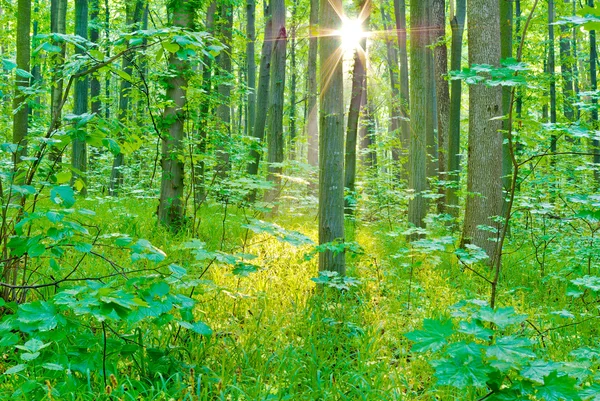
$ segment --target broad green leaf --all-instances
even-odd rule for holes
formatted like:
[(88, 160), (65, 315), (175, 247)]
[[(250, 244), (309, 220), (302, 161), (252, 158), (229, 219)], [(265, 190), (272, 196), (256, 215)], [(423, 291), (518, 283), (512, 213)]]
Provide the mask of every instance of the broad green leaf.
[(526, 338), (521, 338), (513, 336), (507, 336), (505, 337), (498, 338), (495, 344), (488, 346), (486, 350), (486, 355), (491, 358), (494, 358), (500, 361), (507, 362), (516, 366), (517, 366), (522, 362), (529, 358), (533, 358), (537, 355), (530, 349), (533, 342)]
[(458, 331), (465, 334), (473, 335), (477, 338), (484, 340), (489, 340), (493, 334), (493, 331), (484, 327), (478, 320), (472, 320), (468, 322), (464, 321), (460, 322)]
[(43, 363), (41, 366), (46, 369), (56, 371), (61, 371), (65, 369), (62, 365), (57, 364), (53, 363)]
[(566, 375), (562, 376), (558, 376), (557, 372), (555, 371), (544, 378), (544, 385), (537, 388), (536, 398), (546, 401), (577, 401), (581, 400), (576, 384), (576, 380)]
[(581, 396), (583, 400), (588, 401), (600, 401), (600, 383), (595, 383), (588, 387), (584, 388), (581, 392)]
[(37, 359), (40, 355), (40, 352), (37, 352), (33, 353), (23, 353), (20, 355), (21, 359), (27, 362)]
[(532, 381), (541, 384), (545, 383), (543, 378), (551, 374), (551, 373), (560, 369), (561, 365), (557, 363), (553, 362), (548, 362), (541, 360), (536, 360), (531, 362), (521, 370), (521, 375), (526, 378)]
[(237, 263), (235, 268), (233, 269), (232, 273), (237, 276), (246, 277), (253, 273), (257, 272), (259, 269), (257, 266), (250, 264), (239, 262), (241, 263)]
[(447, 338), (453, 334), (453, 326), (451, 321), (447, 320), (445, 321), (429, 319), (425, 319), (423, 323), (423, 330), (417, 330), (404, 334), (405, 337), (414, 342), (412, 349), (415, 352), (437, 351), (447, 344)]
[(17, 311), (17, 320), (20, 330), (25, 332), (40, 331), (48, 331), (57, 327), (59, 323), (64, 323), (65, 319), (58, 313), (53, 305), (45, 301), (37, 301), (32, 303), (22, 304)]
[(183, 327), (196, 333), (204, 336), (208, 336), (212, 335), (212, 330), (209, 326), (202, 322), (197, 322), (193, 323), (182, 321), (178, 321), (178, 324)]
[(596, 292), (600, 291), (600, 277), (594, 276), (590, 276), (586, 275), (586, 276), (572, 280), (570, 282), (579, 287), (583, 287), (590, 290), (594, 292)]
[(70, 186), (64, 185), (59, 186), (52, 187), (50, 194), (50, 198), (54, 203), (62, 206), (68, 208), (72, 207), (75, 203), (74, 191)]
[(446, 385), (461, 389), (469, 387), (483, 388), (487, 387), (488, 375), (495, 370), (491, 367), (483, 363), (481, 357), (469, 355), (436, 361), (434, 362), (435, 370), (435, 375), (438, 380), (438, 385)]
[(515, 324), (519, 324), (527, 319), (527, 315), (521, 315), (516, 313), (513, 307), (499, 308), (495, 309), (495, 310), (489, 307), (482, 307), (478, 313), (477, 312), (477, 317), (482, 320), (493, 323), (501, 329), (503, 329), (511, 325)]

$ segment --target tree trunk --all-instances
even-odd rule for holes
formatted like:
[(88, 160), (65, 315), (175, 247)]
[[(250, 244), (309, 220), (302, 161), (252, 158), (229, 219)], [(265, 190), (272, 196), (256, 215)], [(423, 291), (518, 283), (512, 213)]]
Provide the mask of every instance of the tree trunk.
[(426, 136), (427, 140), (426, 144), (427, 150), (427, 178), (437, 177), (439, 169), (438, 162), (438, 145), (435, 132), (437, 125), (437, 116), (436, 112), (437, 106), (437, 97), (436, 92), (433, 54), (431, 47), (433, 41), (432, 20), (432, 4), (433, 0), (420, 0), (425, 2), (427, 13), (426, 32), (427, 30), (427, 45), (426, 68), (429, 75), (427, 82), (427, 103)]
[[(506, 59), (512, 57), (512, 49), (513, 45), (512, 36), (513, 10), (513, 0), (499, 0), (500, 13), (501, 55), (501, 59)], [(503, 136), (502, 153), (502, 160), (503, 190), (506, 192), (510, 191), (512, 171), (512, 163), (508, 141), (508, 134), (509, 124), (508, 119), (504, 118), (502, 124)], [(502, 115), (508, 116), (510, 105), (512, 88), (507, 86), (502, 88)], [(507, 208), (507, 202), (503, 200), (503, 208)]]
[(217, 160), (216, 173), (220, 176), (224, 176), (229, 169), (229, 156), (228, 149), (231, 138), (231, 91), (232, 65), (231, 51), (233, 23), (233, 6), (228, 2), (223, 3), (217, 3), (217, 12), (219, 17), (217, 27), (219, 33), (218, 38), (227, 48), (220, 52), (217, 58), (217, 63), (223, 75), (218, 86), (219, 102), (217, 109), (217, 118), (219, 122), (219, 135), (216, 154)]
[(297, 29), (297, 0), (294, 0), (292, 8), (292, 21), (290, 29), (291, 34), (290, 59), (290, 71), (291, 75), (290, 90), (290, 100), (289, 123), (289, 159), (293, 161), (296, 157), (296, 129), (297, 124), (296, 117), (296, 109), (297, 97), (296, 93), (297, 89), (297, 63), (296, 59), (297, 55), (297, 41), (296, 37)]
[[(452, 181), (446, 192), (447, 211), (454, 216), (458, 216), (459, 208), (459, 200), (457, 194), (460, 178), (460, 137), (461, 115), (462, 80), (453, 80), (451, 83), (451, 94), (450, 115), (448, 145), (447, 168), (449, 181)], [(456, 0), (456, 9), (455, 14), (450, 22), (452, 31), (451, 52), (451, 71), (461, 71), (461, 65), (464, 27), (466, 14), (466, 0)]]
[[(173, 52), (170, 56), (169, 62), (173, 75), (168, 80), (168, 86), (166, 92), (166, 98), (173, 103), (165, 107), (163, 118), (167, 127), (166, 132), (163, 133), (161, 158), (162, 175), (160, 201), (158, 209), (158, 218), (161, 223), (174, 230), (180, 229), (184, 222), (184, 206), (183, 202), (184, 178), (183, 145), (187, 82), (186, 73), (189, 67), (188, 62), (178, 58), (177, 54)], [(175, 0), (169, 3), (173, 16), (172, 26), (191, 29), (193, 25), (194, 15), (194, 2), (190, 0)]]
[[(589, 60), (591, 92), (597, 90), (597, 74), (596, 69), (597, 60), (596, 37), (596, 30), (590, 30), (590, 40), (589, 44), (590, 50), (590, 62)], [(593, 163), (595, 163), (597, 168), (594, 171), (594, 176), (597, 184), (600, 183), (600, 141), (597, 139), (593, 139), (592, 141)], [(598, 113), (597, 104), (598, 102), (596, 97), (592, 97), (592, 103), (593, 105), (591, 115), (591, 121), (592, 125), (596, 130), (598, 121)], [(588, 0), (588, 6), (594, 8), (594, 0)]]
[(574, 109), (572, 105), (574, 101), (573, 76), (572, 60), (573, 60), (571, 48), (571, 39), (568, 25), (561, 25), (560, 53), (563, 99), (563, 116), (569, 121), (575, 121)]
[[(78, 178), (84, 183), (79, 193), (83, 196), (87, 195), (87, 179), (86, 175), (87, 169), (87, 147), (85, 141), (78, 138), (73, 139), (72, 160), (72, 167), (81, 173), (73, 174), (74, 183)], [(88, 112), (88, 79), (87, 76), (77, 80), (75, 83), (74, 96), (74, 115), (82, 115)], [(75, 0), (75, 34), (87, 39), (88, 25), (88, 0)], [(82, 54), (83, 50), (77, 47), (76, 54)]]
[[(555, 42), (554, 37), (554, 0), (548, 0), (548, 43), (549, 47), (548, 60), (548, 70), (550, 81), (550, 124), (556, 124), (557, 120), (556, 101), (556, 92), (555, 69), (555, 50), (554, 46)], [(557, 137), (553, 134), (551, 137), (551, 152), (555, 153), (557, 149)], [(551, 159), (551, 164), (554, 165), (554, 156)]]
[(318, 166), (319, 162), (318, 153), (319, 137), (318, 132), (319, 128), (318, 117), (318, 105), (317, 100), (319, 95), (317, 81), (317, 64), (318, 42), (317, 35), (319, 16), (319, 0), (310, 0), (310, 15), (308, 65), (308, 91), (307, 108), (308, 112), (307, 121), (308, 145), (308, 163), (313, 166)]
[(423, 219), (427, 211), (427, 202), (421, 193), (427, 189), (426, 169), (427, 165), (427, 151), (426, 147), (427, 137), (427, 120), (431, 111), (427, 109), (428, 104), (430, 75), (427, 64), (429, 37), (428, 31), (427, 4), (421, 0), (410, 0), (410, 16), (411, 20), (410, 33), (411, 37), (410, 48), (411, 63), (410, 76), (411, 134), (409, 152), (409, 189), (414, 191), (414, 198), (409, 201), (409, 222), (414, 225), (420, 227), (424, 225)]
[[(469, 127), (467, 172), (468, 176), (466, 206), (462, 243), (473, 243), (486, 251), (493, 266), (498, 256), (496, 240), (497, 234), (481, 228), (490, 227), (499, 230), (501, 226), (493, 219), (502, 213), (502, 135), (500, 131), (502, 124), (498, 117), (502, 115), (502, 95), (500, 87), (493, 87), (483, 84), (469, 85)], [(468, 40), (469, 64), (487, 64), (499, 67), (501, 48), (499, 40), (500, 34), (500, 13), (498, 0), (468, 0)]]
[[(99, 28), (100, 24), (99, 17), (99, 11), (100, 5), (99, 0), (91, 0), (90, 7), (90, 18), (91, 22), (90, 27), (90, 41), (96, 44), (99, 42)], [(100, 115), (101, 103), (100, 97), (101, 89), (99, 75), (93, 74), (90, 79), (91, 112)]]
[[(400, 137), (405, 160), (410, 141), (410, 124), (409, 117), (410, 103), (409, 80), (409, 71), (407, 47), (406, 20), (406, 0), (394, 0), (394, 8), (399, 50), (400, 74), (400, 113), (401, 117), (400, 126)], [(405, 177), (408, 170), (408, 165), (405, 161), (403, 165), (403, 173)]]
[(247, 97), (247, 118), (246, 123), (247, 131), (247, 135), (254, 136), (254, 128), (256, 113), (256, 72), (255, 49), (256, 36), (255, 21), (255, 8), (256, 10), (255, 0), (247, 0), (246, 7), (247, 31), (246, 55), (247, 71), (247, 86), (248, 90)]
[[(60, 47), (60, 51), (52, 54), (50, 57), (50, 62), (52, 70), (51, 109), (51, 118), (58, 123), (61, 119), (62, 111), (60, 103), (62, 98), (64, 83), (60, 73), (64, 62), (66, 51), (66, 43), (62, 41), (54, 41), (54, 45)], [(51, 5), (51, 33), (66, 34), (66, 22), (67, 0), (52, 0)], [(61, 154), (62, 150), (57, 147), (51, 150), (50, 157), (51, 160), (57, 160), (60, 162), (62, 158)]]
[[(13, 101), (13, 143), (18, 145), (18, 149), (14, 154), (13, 160), (15, 167), (21, 163), (21, 157), (26, 155), (27, 149), (28, 120), (29, 110), (26, 93), (29, 86), (29, 78), (15, 74), (15, 93)], [(30, 44), (31, 20), (31, 0), (18, 0), (17, 7), (17, 11), (18, 15), (16, 31), (16, 60), (17, 68), (24, 71), (29, 72), (30, 68), (31, 42)], [(16, 183), (21, 181), (17, 172), (17, 177), (12, 179)]]
[[(319, 244), (324, 244), (336, 241), (345, 241), (344, 236), (344, 124), (343, 89), (343, 78), (341, 41), (338, 36), (321, 36), (320, 41), (320, 61), (321, 69), (320, 76), (321, 102), (320, 111), (319, 164)], [(336, 10), (342, 10), (342, 0), (320, 0), (320, 11), (321, 31), (326, 32), (339, 29), (341, 22)], [(319, 253), (319, 271), (336, 271), (341, 275), (345, 275), (345, 255), (344, 251), (336, 253), (328, 250)]]
[(272, 51), (271, 66), (270, 93), (268, 111), (268, 128), (267, 132), (268, 152), (268, 180), (273, 184), (273, 188), (267, 193), (266, 202), (275, 202), (279, 196), (281, 188), (281, 177), (284, 152), (283, 121), (284, 94), (285, 88), (286, 56), (287, 34), (285, 23), (285, 0), (271, 0), (272, 24), (272, 37), (274, 42), (274, 46)]
[[(201, 157), (201, 160), (194, 164), (194, 186), (195, 190), (194, 195), (194, 200), (196, 206), (202, 203), (206, 196), (205, 179), (205, 162), (202, 157), (206, 154), (207, 148), (208, 134), (210, 117), (210, 105), (211, 103), (209, 99), (205, 99), (200, 105), (199, 109), (200, 125), (198, 135), (198, 142), (197, 151)], [(208, 95), (212, 92), (212, 85), (213, 59), (208, 55), (204, 57), (204, 66), (202, 76), (202, 92)], [(208, 33), (213, 34), (214, 28), (214, 15), (216, 11), (216, 2), (212, 1), (209, 5), (206, 12), (206, 19), (205, 28)]]
[[(440, 182), (448, 180), (447, 173), (447, 164), (449, 128), (450, 110), (450, 99), (448, 82), (445, 78), (448, 72), (448, 63), (447, 48), (445, 42), (445, 17), (444, 0), (433, 0), (432, 10), (434, 33), (434, 67), (437, 102), (438, 158), (438, 173)], [(445, 211), (445, 186), (440, 185), (439, 190), (440, 197), (437, 202), (438, 208), (438, 212), (441, 213)]]
[(266, 19), (263, 43), (261, 53), (261, 59), (259, 69), (259, 77), (257, 95), (256, 116), (255, 120), (254, 135), (256, 139), (252, 147), (250, 154), (250, 161), (247, 167), (247, 172), (252, 175), (258, 174), (259, 165), (262, 154), (262, 149), (264, 137), (269, 97), (271, 58), (273, 46), (272, 33), (272, 20), (269, 8), (265, 8), (264, 14)]
[[(367, 44), (366, 37), (361, 40), (360, 48), (354, 50), (354, 66), (351, 97), (348, 116), (345, 149), (345, 176), (344, 185), (349, 194), (345, 199), (345, 212), (352, 215), (354, 207), (354, 201), (349, 200), (355, 198), (356, 159), (356, 155), (358, 131), (358, 125), (360, 112), (363, 101), (363, 93), (366, 77), (366, 48)], [(362, 0), (359, 6), (361, 11), (365, 5), (365, 0)], [(367, 30), (369, 20), (365, 20), (363, 30)], [(371, 11), (367, 9), (367, 14)]]
[[(131, 117), (131, 91), (132, 83), (127, 79), (122, 77), (120, 82), (119, 101), (118, 116), (121, 127), (119, 137), (120, 141), (126, 141), (126, 135)], [(122, 169), (125, 164), (124, 154), (120, 152), (119, 154), (115, 155), (111, 172), (109, 195), (114, 196), (118, 196), (120, 188), (123, 184), (123, 174)], [(145, 0), (136, 0), (135, 3), (126, 3), (126, 21), (129, 30), (134, 30), (138, 28), (138, 24), (142, 21)], [(132, 77), (133, 72), (133, 67), (132, 63), (135, 56), (130, 52), (122, 57), (122, 69), (126, 76)]]
[[(106, 57), (110, 57), (110, 51), (111, 47), (110, 40), (110, 5), (109, 0), (105, 0), (104, 4), (105, 20), (105, 37), (107, 41), (106, 48)], [(110, 99), (110, 93), (111, 74), (106, 74), (105, 81), (105, 98)], [(108, 119), (110, 116), (110, 106), (106, 104), (105, 109), (105, 117)], [(67, 0), (60, 0), (66, 3)]]

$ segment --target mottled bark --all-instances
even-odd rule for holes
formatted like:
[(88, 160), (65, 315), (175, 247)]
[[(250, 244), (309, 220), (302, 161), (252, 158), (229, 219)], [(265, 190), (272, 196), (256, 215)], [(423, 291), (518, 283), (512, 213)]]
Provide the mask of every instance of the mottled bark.
[[(336, 36), (321, 36), (319, 49), (321, 70), (320, 75), (321, 100), (320, 105), (319, 167), (319, 245), (336, 241), (344, 241), (344, 216), (343, 212), (344, 202), (344, 124), (343, 91), (343, 80), (341, 40)], [(335, 10), (342, 10), (342, 0), (320, 0), (320, 15), (321, 31), (325, 32), (339, 29), (341, 22), (339, 17)], [(335, 271), (342, 275), (345, 275), (345, 252), (322, 251), (319, 255), (319, 271)]]
[(308, 73), (307, 82), (308, 86), (307, 103), (307, 122), (308, 146), (308, 163), (313, 166), (317, 166), (319, 163), (318, 153), (319, 137), (318, 132), (319, 128), (318, 117), (318, 94), (317, 67), (318, 43), (317, 35), (319, 16), (319, 0), (310, 0), (310, 13), (308, 65)]
[[(502, 95), (500, 87), (493, 87), (483, 84), (469, 85), (469, 136), (468, 141), (467, 190), (466, 207), (462, 243), (473, 243), (486, 251), (493, 266), (498, 255), (496, 243), (497, 233), (484, 228), (490, 227), (497, 231), (501, 225), (494, 219), (502, 213), (502, 137), (501, 130), (502, 122), (498, 117), (502, 115)], [(494, 66), (499, 66), (501, 50), (500, 41), (496, 40), (500, 37), (500, 16), (498, 0), (468, 0), (468, 40), (469, 64), (488, 64)]]
[[(13, 123), (12, 142), (18, 145), (18, 150), (14, 153), (13, 160), (15, 167), (21, 162), (21, 157), (27, 154), (27, 139), (29, 124), (28, 120), (29, 108), (27, 101), (26, 91), (30, 85), (29, 78), (15, 73), (15, 92), (13, 100)], [(17, 5), (17, 12), (19, 16), (16, 28), (16, 60), (17, 68), (29, 73), (30, 69), (31, 44), (30, 40), (31, 24), (31, 0), (18, 0)], [(17, 168), (17, 175), (13, 180), (18, 183), (20, 179)]]
[(231, 123), (232, 119), (231, 106), (231, 84), (229, 81), (232, 76), (232, 57), (231, 53), (233, 22), (233, 6), (228, 2), (221, 3), (217, 2), (217, 10), (218, 18), (217, 29), (219, 33), (218, 38), (227, 48), (220, 52), (217, 61), (222, 77), (218, 86), (219, 102), (216, 113), (219, 124), (219, 135), (216, 152), (217, 160), (216, 173), (223, 177), (230, 168), (229, 161), (229, 154), (228, 150), (231, 137)]

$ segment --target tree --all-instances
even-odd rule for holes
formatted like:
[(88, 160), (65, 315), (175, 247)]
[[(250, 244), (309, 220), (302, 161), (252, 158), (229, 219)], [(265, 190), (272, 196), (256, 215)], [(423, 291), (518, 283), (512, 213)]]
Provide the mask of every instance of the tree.
[[(343, 103), (339, 100), (343, 98), (343, 80), (341, 40), (338, 36), (329, 35), (320, 37), (320, 89), (321, 97), (320, 108), (319, 163), (319, 244), (325, 244), (344, 240), (344, 114)], [(339, 29), (341, 21), (337, 13), (342, 10), (342, 0), (320, 0), (320, 28), (322, 32), (331, 32)], [(345, 275), (345, 253), (328, 250), (319, 253), (319, 271), (335, 271), (342, 275)]]
[[(457, 189), (459, 184), (460, 156), (460, 141), (462, 82), (461, 80), (453, 80), (451, 84), (450, 120), (449, 126), (447, 164), (448, 178), (452, 183), (448, 188), (446, 195), (447, 211), (454, 216), (458, 216), (458, 202)], [(456, 6), (455, 13), (450, 22), (452, 31), (451, 50), (451, 71), (459, 71), (461, 67), (464, 26), (466, 14), (466, 0), (456, 0)], [(451, 4), (454, 4), (454, 0), (451, 0)]]
[[(163, 134), (161, 155), (162, 175), (160, 198), (158, 210), (158, 220), (168, 227), (176, 230), (180, 229), (184, 222), (184, 205), (183, 201), (184, 179), (183, 145), (186, 99), (187, 75), (189, 67), (188, 62), (179, 58), (176, 53), (172, 53), (169, 58), (170, 69), (172, 74), (167, 80), (166, 98), (171, 102), (164, 110), (163, 117), (166, 129)], [(168, 4), (172, 15), (172, 26), (191, 29), (195, 12), (193, 0), (174, 0)]]
[(410, 0), (410, 34), (411, 38), (410, 47), (411, 64), (410, 77), (411, 133), (409, 151), (409, 188), (414, 192), (414, 196), (409, 203), (409, 223), (422, 228), (424, 218), (427, 211), (427, 200), (421, 195), (427, 188), (426, 172), (427, 164), (427, 137), (428, 121), (432, 112), (428, 108), (428, 99), (431, 94), (428, 83), (431, 77), (428, 67), (427, 57), (429, 51), (427, 47), (429, 43), (427, 2), (418, 0)]
[(218, 83), (219, 104), (217, 107), (217, 116), (219, 123), (219, 136), (217, 148), (217, 162), (216, 173), (222, 177), (229, 169), (229, 160), (228, 145), (231, 138), (231, 88), (230, 81), (232, 77), (232, 58), (231, 51), (233, 27), (233, 7), (229, 0), (224, 2), (217, 2), (217, 13), (218, 17), (217, 22), (218, 39), (225, 45), (226, 49), (220, 52), (217, 58), (217, 63), (222, 75)]
[[(512, 57), (512, 49), (513, 45), (512, 36), (513, 8), (512, 6), (513, 0), (500, 0), (500, 16), (501, 48), (501, 59), (507, 59)], [(504, 118), (502, 126), (503, 134), (504, 135), (502, 164), (503, 166), (503, 188), (507, 193), (510, 189), (512, 168), (512, 163), (508, 141), (508, 119)], [(502, 115), (508, 116), (510, 106), (511, 92), (511, 88), (507, 86), (502, 88)], [(506, 201), (502, 204), (506, 208)]]
[(246, 135), (253, 136), (256, 113), (256, 72), (255, 49), (256, 36), (255, 21), (255, 8), (256, 10), (255, 0), (247, 0), (246, 5), (247, 38), (246, 47), (247, 79), (247, 85), (248, 89), (247, 98), (247, 130)]
[(283, 123), (283, 116), (285, 83), (287, 34), (285, 23), (285, 0), (271, 0), (272, 31), (273, 45), (271, 64), (270, 92), (268, 110), (268, 128), (267, 132), (268, 152), (268, 180), (273, 183), (273, 187), (268, 193), (266, 199), (269, 203), (275, 201), (278, 197), (280, 191), (282, 167), (284, 152)]
[[(87, 146), (85, 140), (78, 135), (73, 141), (72, 150), (72, 166), (75, 171), (79, 173), (73, 175), (73, 181), (77, 184), (77, 180), (81, 180), (81, 186), (80, 193), (83, 197), (87, 195), (87, 179), (86, 175), (87, 169)], [(74, 115), (82, 115), (88, 112), (88, 94), (89, 84), (87, 75), (75, 81), (74, 94)], [(88, 34), (88, 0), (75, 0), (75, 34), (87, 40)], [(77, 46), (76, 51), (77, 54), (83, 54), (83, 50)]]
[[(16, 168), (21, 161), (21, 157), (26, 154), (27, 142), (27, 138), (29, 126), (28, 118), (29, 114), (29, 108), (27, 102), (27, 89), (29, 86), (29, 79), (31, 48), (30, 38), (31, 26), (31, 0), (18, 0), (17, 7), (17, 11), (19, 16), (16, 29), (17, 33), (16, 38), (16, 64), (18, 69), (25, 73), (15, 73), (15, 94), (13, 102), (13, 143), (18, 144), (18, 149), (14, 154), (13, 161)], [(13, 178), (13, 181), (20, 182), (19, 176)]]
[[(502, 115), (502, 97), (501, 88), (480, 83), (469, 86), (469, 118), (467, 180), (467, 193), (462, 239), (462, 243), (471, 243), (485, 250), (493, 264), (498, 256), (496, 242), (489, 238), (496, 239), (496, 232), (490, 232), (489, 226), (496, 231), (501, 227), (495, 218), (502, 213), (502, 147), (501, 120), (497, 118)], [(497, 39), (500, 35), (500, 16), (498, 0), (468, 0), (467, 4), (469, 12), (468, 25), (468, 41), (469, 65), (486, 64), (498, 67), (500, 63), (500, 43)]]
[[(589, 69), (591, 90), (594, 91), (597, 89), (597, 59), (596, 36), (596, 31), (592, 28), (589, 33), (589, 46), (590, 50), (589, 61)], [(593, 139), (591, 145), (593, 154), (594, 152), (593, 161), (597, 167), (594, 171), (594, 176), (597, 183), (600, 183), (600, 157), (600, 140), (596, 139)], [(592, 99), (591, 123), (595, 128), (598, 122), (598, 111), (597, 107), (598, 101), (594, 95)], [(589, 7), (594, 7), (594, 0), (588, 0), (587, 3)]]
[[(434, 52), (434, 64), (435, 82), (437, 98), (437, 111), (438, 164), (438, 177), (440, 181), (447, 181), (447, 176), (448, 137), (450, 118), (450, 103), (449, 86), (446, 77), (448, 71), (447, 48), (445, 42), (445, 4), (444, 0), (433, 0), (432, 7), (432, 17)], [(441, 196), (438, 200), (438, 211), (441, 212), (445, 210), (445, 193), (444, 186), (440, 186), (439, 191)]]
[[(360, 46), (354, 50), (354, 62), (351, 97), (348, 116), (347, 127), (345, 155), (345, 174), (344, 185), (350, 195), (345, 198), (345, 209), (346, 213), (351, 214), (353, 210), (352, 202), (348, 199), (354, 198), (356, 171), (356, 149), (357, 149), (359, 117), (364, 98), (363, 94), (366, 80), (366, 51), (367, 41), (365, 36), (361, 41)], [(364, 21), (365, 31), (368, 26), (368, 17), (370, 13), (370, 1), (366, 0), (362, 0), (359, 5), (359, 19)]]
[(257, 174), (262, 153), (262, 144), (264, 137), (267, 114), (267, 108), (269, 97), (271, 58), (273, 47), (272, 32), (272, 20), (269, 6), (265, 8), (264, 14), (265, 16), (265, 26), (263, 43), (261, 51), (261, 59), (259, 69), (259, 77), (257, 95), (257, 99), (255, 123), (253, 133), (255, 140), (250, 153), (250, 160), (247, 167), (247, 172), (252, 175)]
[[(406, 22), (406, 0), (394, 0), (394, 9), (399, 51), (400, 75), (400, 113), (401, 117), (400, 126), (400, 135), (403, 151), (406, 152), (409, 146), (410, 138), (410, 127), (409, 116), (410, 104), (409, 81), (409, 71), (407, 45)], [(403, 171), (407, 169), (407, 164), (404, 163)], [(406, 171), (403, 173), (406, 175)]]

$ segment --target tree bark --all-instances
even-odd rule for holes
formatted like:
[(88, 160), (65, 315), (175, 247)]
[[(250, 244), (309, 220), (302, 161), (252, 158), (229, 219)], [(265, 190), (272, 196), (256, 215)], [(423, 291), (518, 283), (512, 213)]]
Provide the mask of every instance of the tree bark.
[(297, 0), (294, 0), (293, 3), (291, 17), (292, 15), (292, 21), (290, 27), (291, 38), (290, 53), (290, 76), (291, 74), (290, 91), (289, 127), (289, 159), (293, 161), (296, 157), (296, 135), (297, 123), (296, 119), (297, 87), (297, 40), (296, 36), (297, 30)]
[[(591, 90), (594, 91), (597, 89), (597, 67), (596, 69), (597, 61), (596, 36), (596, 30), (590, 30), (590, 39), (589, 43), (590, 53), (589, 67)], [(593, 163), (597, 165), (594, 171), (594, 177), (598, 185), (600, 182), (600, 141), (597, 139), (593, 139), (591, 144), (594, 155), (593, 158)], [(596, 97), (592, 97), (592, 103), (593, 105), (591, 115), (591, 122), (595, 130), (598, 124), (598, 111), (597, 104), (598, 102)], [(588, 6), (594, 7), (594, 0), (588, 0)]]
[[(513, 45), (512, 36), (513, 10), (513, 0), (499, 0), (500, 14), (501, 54), (501, 59), (506, 59), (512, 57), (512, 49)], [(512, 171), (512, 163), (508, 141), (509, 121), (505, 118), (502, 123), (503, 136), (502, 153), (502, 172), (503, 190), (506, 192), (510, 191)], [(511, 88), (507, 86), (502, 88), (502, 113), (506, 118), (510, 110)], [(503, 208), (506, 208), (507, 202), (503, 200)]]
[[(473, 243), (486, 251), (493, 266), (498, 256), (496, 242), (489, 238), (495, 239), (498, 234), (482, 228), (491, 227), (499, 231), (500, 225), (493, 219), (502, 213), (502, 135), (500, 131), (502, 124), (498, 117), (502, 115), (502, 95), (500, 87), (493, 87), (483, 84), (469, 85), (469, 127), (467, 175), (468, 173), (466, 207), (462, 243)], [(468, 40), (469, 64), (487, 64), (499, 67), (501, 48), (499, 40), (500, 34), (500, 13), (498, 0), (468, 0)]]
[(254, 136), (254, 128), (256, 113), (256, 72), (255, 49), (256, 36), (255, 19), (255, 13), (256, 7), (255, 0), (247, 0), (246, 6), (247, 32), (246, 52), (247, 74), (247, 86), (248, 90), (247, 97), (247, 118), (246, 123), (247, 131), (247, 135)]
[[(320, 86), (321, 100), (320, 111), (319, 164), (319, 245), (336, 241), (345, 241), (344, 236), (344, 125), (343, 90), (343, 80), (341, 40), (338, 36), (321, 36), (320, 41)], [(320, 5), (321, 32), (329, 32), (339, 29), (341, 21), (335, 10), (342, 10), (342, 0), (321, 0)], [(345, 255), (344, 251), (336, 253), (328, 250), (319, 253), (319, 271), (336, 271), (341, 275), (345, 275)]]
[[(179, 230), (184, 222), (184, 205), (183, 201), (184, 177), (183, 147), (187, 83), (186, 72), (189, 68), (188, 62), (181, 59), (174, 53), (170, 55), (169, 62), (173, 75), (168, 80), (168, 86), (166, 92), (166, 97), (171, 103), (164, 110), (163, 118), (167, 126), (166, 132), (163, 133), (161, 158), (162, 171), (161, 192), (158, 210), (158, 220), (166, 226), (174, 230)], [(172, 26), (191, 29), (193, 24), (195, 2), (191, 0), (175, 0), (169, 3), (173, 14)]]
[[(29, 108), (26, 94), (27, 90), (30, 85), (29, 78), (15, 74), (15, 93), (13, 101), (13, 135), (12, 139), (13, 143), (18, 145), (18, 150), (14, 153), (13, 160), (15, 167), (21, 163), (21, 157), (26, 155), (27, 151), (27, 137), (29, 125), (28, 119), (29, 113)], [(16, 60), (17, 68), (29, 73), (30, 69), (31, 45), (30, 41), (31, 23), (31, 0), (18, 0), (17, 7), (18, 17), (16, 31)], [(13, 178), (13, 182), (21, 182), (17, 172), (17, 177)]]
[[(437, 126), (438, 134), (438, 176), (440, 181), (445, 181), (448, 179), (447, 174), (447, 164), (450, 110), (450, 98), (448, 81), (445, 79), (448, 72), (448, 62), (447, 49), (445, 41), (445, 0), (433, 0), (432, 9), (434, 36), (434, 64), (435, 80), (437, 99), (437, 118), (438, 122)], [(440, 213), (445, 212), (445, 186), (440, 185), (439, 190), (441, 197), (437, 199), (438, 211)]]
[(259, 165), (262, 154), (262, 149), (264, 137), (269, 97), (271, 58), (273, 48), (272, 31), (272, 20), (270, 10), (267, 6), (264, 13), (266, 19), (263, 43), (261, 53), (261, 59), (259, 69), (259, 77), (257, 95), (256, 115), (255, 119), (254, 136), (256, 139), (251, 149), (250, 156), (250, 161), (247, 167), (247, 172), (252, 175), (258, 174)]
[[(62, 41), (54, 41), (54, 45), (60, 47), (60, 51), (52, 54), (50, 58), (50, 63), (52, 67), (51, 109), (52, 121), (60, 121), (62, 112), (60, 105), (63, 93), (64, 82), (62, 77), (61, 70), (64, 62), (66, 51), (66, 43)], [(66, 34), (66, 22), (67, 0), (52, 0), (51, 5), (51, 33)], [(51, 150), (49, 159), (61, 161), (62, 157), (62, 150), (57, 147)]]
[[(400, 125), (400, 137), (405, 160), (408, 149), (410, 140), (410, 122), (409, 117), (410, 103), (409, 80), (409, 71), (407, 45), (406, 20), (406, 0), (394, 0), (394, 8), (399, 50), (400, 74), (400, 114), (401, 118)], [(408, 170), (408, 165), (405, 161), (403, 165), (403, 173), (405, 177)]]
[(219, 122), (219, 136), (216, 153), (217, 159), (216, 173), (220, 176), (224, 176), (230, 168), (228, 147), (231, 139), (231, 89), (230, 80), (232, 76), (232, 60), (231, 53), (233, 22), (233, 6), (228, 2), (217, 3), (217, 12), (219, 17), (217, 27), (219, 33), (218, 38), (226, 47), (217, 58), (217, 63), (223, 76), (218, 86), (219, 102), (217, 109), (217, 118)]
[[(459, 208), (459, 201), (457, 193), (460, 179), (460, 140), (462, 84), (462, 80), (453, 80), (451, 83), (451, 94), (450, 115), (448, 145), (447, 168), (449, 181), (452, 181), (447, 190), (446, 195), (447, 211), (455, 217), (458, 216)], [(461, 71), (461, 65), (464, 28), (466, 13), (466, 0), (456, 0), (456, 7), (455, 14), (450, 22), (452, 31), (451, 50), (451, 71)]]
[(270, 89), (270, 93), (268, 111), (268, 128), (267, 132), (268, 152), (268, 180), (273, 184), (273, 188), (267, 192), (266, 202), (274, 202), (278, 199), (281, 188), (281, 177), (284, 152), (283, 121), (284, 94), (285, 90), (286, 56), (287, 34), (285, 23), (285, 0), (271, 0), (272, 22), (272, 37), (274, 42), (274, 46), (272, 51)]
[(428, 83), (430, 76), (427, 64), (429, 37), (428, 31), (427, 4), (421, 0), (410, 0), (410, 16), (411, 20), (410, 33), (411, 37), (410, 48), (411, 63), (410, 76), (411, 134), (409, 152), (409, 189), (414, 191), (414, 196), (409, 203), (409, 222), (418, 227), (423, 227), (423, 220), (427, 211), (427, 202), (421, 193), (427, 189), (426, 171), (427, 165), (427, 120), (431, 111), (427, 109), (430, 93)]

